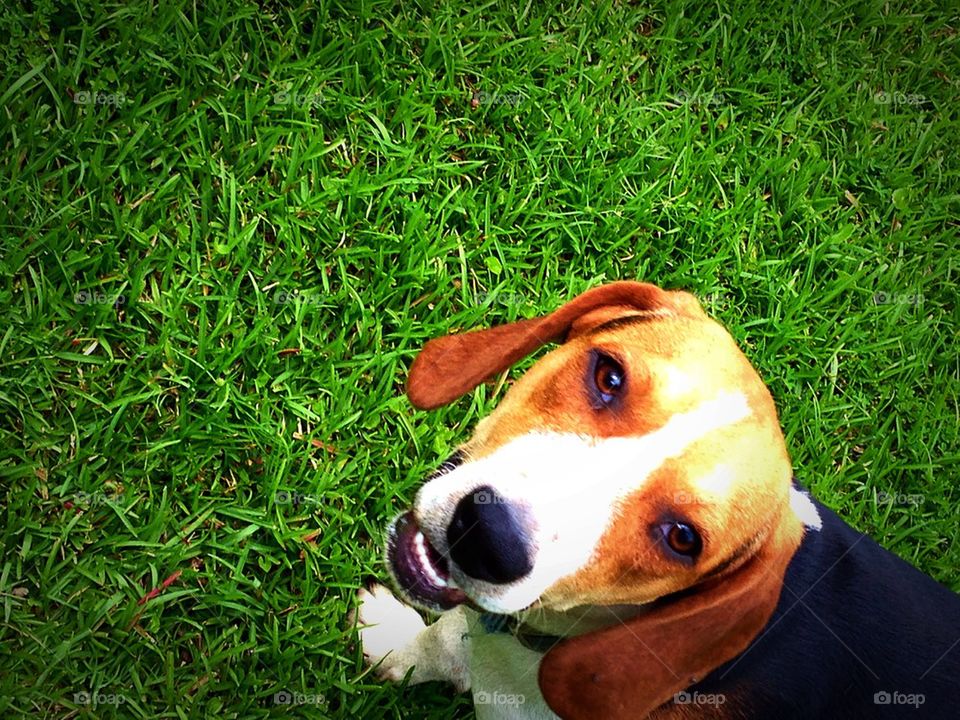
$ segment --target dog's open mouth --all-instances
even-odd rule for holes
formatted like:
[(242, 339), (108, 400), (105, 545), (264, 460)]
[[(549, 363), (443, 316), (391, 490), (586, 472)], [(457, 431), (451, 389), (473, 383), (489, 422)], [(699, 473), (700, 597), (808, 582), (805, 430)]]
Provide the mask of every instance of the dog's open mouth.
[(416, 602), (436, 609), (446, 610), (467, 601), (467, 596), (451, 581), (448, 562), (429, 542), (418, 526), (412, 512), (407, 512), (398, 518), (390, 528), (387, 550), (389, 567), (400, 588)]

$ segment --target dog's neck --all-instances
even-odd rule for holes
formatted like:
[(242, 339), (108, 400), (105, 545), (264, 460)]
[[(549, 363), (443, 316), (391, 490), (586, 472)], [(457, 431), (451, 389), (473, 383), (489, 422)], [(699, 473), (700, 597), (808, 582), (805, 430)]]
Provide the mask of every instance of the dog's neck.
[(597, 631), (626, 621), (646, 611), (649, 606), (641, 605), (622, 605), (606, 606), (593, 605), (577, 607), (564, 611), (549, 610), (538, 606), (514, 615), (502, 615), (484, 612), (480, 614), (480, 624), (486, 633), (508, 633), (514, 636), (519, 643), (528, 649), (542, 654), (547, 652), (564, 638)]
[(536, 606), (514, 617), (514, 623), (525, 631), (545, 635), (560, 637), (568, 637), (596, 631), (622, 622), (646, 611), (647, 605), (637, 605), (621, 604), (608, 606), (594, 605), (577, 607), (562, 611), (553, 610)]

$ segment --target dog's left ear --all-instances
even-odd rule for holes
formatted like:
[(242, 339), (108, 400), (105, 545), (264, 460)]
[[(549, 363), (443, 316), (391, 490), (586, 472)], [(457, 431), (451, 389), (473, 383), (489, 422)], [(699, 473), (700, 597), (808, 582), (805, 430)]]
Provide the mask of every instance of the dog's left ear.
[(712, 580), (710, 586), (651, 607), (648, 612), (609, 628), (562, 640), (543, 657), (539, 670), (540, 689), (549, 707), (564, 720), (640, 720), (678, 693), (703, 679), (711, 671), (743, 652), (767, 624), (778, 602), (786, 568), (800, 540), (796, 537), (765, 546), (757, 555), (729, 575)]
[(651, 284), (629, 281), (621, 281), (598, 287), (581, 294), (549, 315), (520, 321), (497, 327), (433, 339), (426, 344), (412, 365), (408, 377), (407, 394), (414, 406), (423, 409), (433, 409), (451, 402), (547, 343), (570, 338), (604, 321), (632, 313), (654, 312), (692, 317), (705, 316), (697, 300), (690, 294), (679, 291), (665, 291)]

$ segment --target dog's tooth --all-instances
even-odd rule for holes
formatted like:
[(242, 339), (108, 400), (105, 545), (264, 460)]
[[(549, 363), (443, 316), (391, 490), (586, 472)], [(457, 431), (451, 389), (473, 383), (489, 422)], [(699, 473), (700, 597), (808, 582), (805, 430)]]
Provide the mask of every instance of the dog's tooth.
[(447, 582), (436, 573), (428, 555), (425, 544), (425, 538), (420, 530), (414, 535), (414, 546), (419, 561), (424, 572), (434, 584), (440, 587), (447, 587)]

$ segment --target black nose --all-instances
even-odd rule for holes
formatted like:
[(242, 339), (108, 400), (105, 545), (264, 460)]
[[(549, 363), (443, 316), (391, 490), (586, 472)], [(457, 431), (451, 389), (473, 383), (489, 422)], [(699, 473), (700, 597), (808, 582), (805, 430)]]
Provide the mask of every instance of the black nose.
[(463, 572), (473, 578), (499, 584), (505, 584), (521, 578), (530, 572), (532, 565), (527, 549), (527, 542), (522, 532), (515, 507), (487, 485), (476, 489), (459, 501), (447, 531), (447, 538), (450, 556)]

